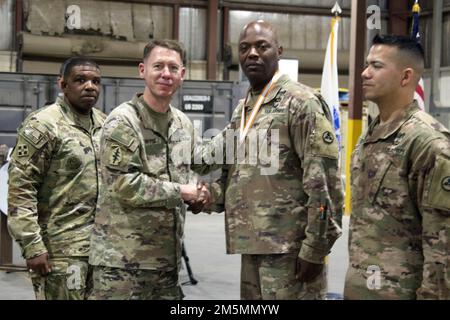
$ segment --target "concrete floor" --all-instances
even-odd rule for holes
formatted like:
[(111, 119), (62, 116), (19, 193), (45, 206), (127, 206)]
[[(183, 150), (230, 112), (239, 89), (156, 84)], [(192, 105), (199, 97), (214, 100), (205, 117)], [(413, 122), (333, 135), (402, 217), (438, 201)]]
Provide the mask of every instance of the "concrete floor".
[[(240, 255), (225, 255), (224, 214), (214, 214), (210, 215), (202, 214), (196, 215), (188, 214), (186, 220), (185, 235), (185, 245), (195, 279), (199, 282), (195, 285), (188, 284), (182, 285), (186, 300), (239, 300)], [(348, 218), (344, 218), (344, 234), (337, 242), (329, 260), (329, 267), (328, 271), (330, 296), (342, 296), (345, 274), (348, 263), (347, 241), (348, 237)], [(34, 298), (30, 280), (26, 272), (10, 272), (0, 271), (0, 300), (30, 300)], [(180, 276), (182, 283), (190, 282), (184, 264)], [(23, 260), (18, 257), (18, 250), (15, 246), (15, 263), (23, 264)]]

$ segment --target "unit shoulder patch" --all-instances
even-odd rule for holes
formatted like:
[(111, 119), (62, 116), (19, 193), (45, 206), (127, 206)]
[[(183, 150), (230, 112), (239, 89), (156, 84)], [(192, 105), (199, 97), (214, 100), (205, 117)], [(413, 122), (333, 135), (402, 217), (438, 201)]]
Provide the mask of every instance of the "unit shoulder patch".
[(423, 203), (427, 206), (443, 210), (450, 211), (450, 159), (437, 155), (435, 165), (431, 174), (431, 180), (428, 185), (425, 186)]
[(120, 146), (116, 145), (112, 145), (114, 146), (111, 146), (111, 150), (109, 156), (109, 164), (113, 166), (119, 166), (122, 160), (123, 155), (121, 150)]
[(330, 144), (334, 141), (334, 137), (332, 133), (329, 131), (325, 131), (322, 136), (324, 142), (328, 144)]
[(441, 183), (442, 189), (444, 189), (446, 191), (450, 192), (450, 176), (446, 176), (448, 177), (444, 177), (442, 181), (442, 185)]

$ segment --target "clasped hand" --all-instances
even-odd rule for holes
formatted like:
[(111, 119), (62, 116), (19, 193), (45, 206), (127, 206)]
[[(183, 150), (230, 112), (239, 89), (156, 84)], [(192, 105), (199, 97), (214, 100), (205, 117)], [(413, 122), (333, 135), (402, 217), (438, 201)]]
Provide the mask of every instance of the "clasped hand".
[(184, 201), (189, 205), (187, 209), (191, 211), (195, 214), (197, 214), (210, 206), (211, 202), (211, 195), (209, 191), (208, 186), (204, 181), (199, 181), (196, 185), (192, 184), (186, 185), (181, 185), (181, 194)]

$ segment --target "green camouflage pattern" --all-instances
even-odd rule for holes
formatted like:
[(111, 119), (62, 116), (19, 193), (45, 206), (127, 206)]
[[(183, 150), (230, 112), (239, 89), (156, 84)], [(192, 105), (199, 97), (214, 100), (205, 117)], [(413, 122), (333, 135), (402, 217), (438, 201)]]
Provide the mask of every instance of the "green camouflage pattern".
[(414, 101), (400, 117), (390, 123), (380, 126), (378, 118), (370, 125), (366, 133), (362, 136), (353, 153), (351, 165), (352, 209), (349, 244), (350, 263), (347, 275), (344, 295), (346, 299), (450, 299), (449, 233), (450, 227), (450, 132), (432, 117), (419, 109), (418, 105)]
[(9, 167), (8, 220), (9, 231), (19, 244), (24, 258), (28, 259), (49, 252), (50, 258), (88, 256), (90, 236), (94, 220), (97, 196), (97, 171), (96, 154), (99, 148), (100, 130), (105, 117), (99, 110), (93, 108), (91, 115), (93, 123), (90, 133), (83, 128), (79, 117), (63, 99), (59, 98), (55, 103), (34, 112), (26, 118), (18, 130), (18, 138)]
[(94, 266), (93, 278), (94, 288), (88, 299), (91, 300), (181, 300), (184, 296), (182, 289), (178, 281), (178, 273), (176, 270), (168, 271), (163, 270), (159, 271), (153, 270), (131, 269), (112, 268), (101, 266)]
[[(155, 121), (150, 115), (146, 104), (139, 94), (130, 101), (123, 103), (112, 111), (105, 123), (101, 140), (100, 158), (101, 162), (101, 179), (97, 213), (91, 243), (90, 263), (97, 266), (105, 266), (115, 268), (161, 270), (178, 269), (181, 257), (181, 247), (186, 209), (180, 194), (180, 184), (190, 183), (191, 173), (189, 163), (178, 162), (171, 156), (174, 149), (179, 145), (193, 140), (194, 131), (191, 121), (180, 110), (170, 107), (172, 115), (169, 125), (167, 141), (158, 131)], [(192, 149), (186, 154), (190, 158)]]
[[(245, 254), (272, 254), (297, 252), (302, 259), (315, 263), (324, 263), (325, 256), (329, 254), (332, 246), (341, 233), (343, 198), (342, 185), (338, 165), (338, 145), (331, 122), (331, 116), (325, 102), (311, 88), (290, 80), (287, 75), (282, 75), (265, 98), (252, 127), (263, 132), (268, 141), (269, 149), (276, 146), (270, 146), (272, 130), (279, 130), (279, 156), (277, 160), (278, 170), (265, 175), (261, 174), (268, 167), (262, 161), (252, 165), (248, 158), (255, 155), (246, 151), (246, 161), (240, 164), (235, 157), (233, 164), (221, 165), (196, 165), (192, 168), (202, 174), (212, 169), (222, 168), (222, 176), (210, 187), (216, 204), (213, 210), (220, 212), (225, 208), (227, 252)], [(233, 114), (230, 124), (203, 149), (204, 158), (213, 153), (219, 143), (225, 139), (226, 130), (239, 130), (242, 110), (245, 100), (241, 100)], [(246, 105), (246, 120), (248, 118), (258, 94), (252, 94)], [(322, 204), (328, 207), (326, 214), (321, 214), (319, 208)], [(225, 144), (224, 155), (230, 147)]]
[(33, 287), (37, 300), (86, 300), (90, 294), (92, 287), (92, 267), (89, 266), (87, 257), (75, 259), (69, 258), (53, 259), (49, 260), (52, 271), (46, 276), (41, 276), (34, 272), (30, 272)]
[(296, 278), (296, 269), (297, 253), (289, 253), (291, 254), (257, 255), (251, 255), (243, 254), (241, 262), (241, 299), (248, 300), (325, 300), (327, 288), (326, 277), (326, 268), (323, 268), (323, 273), (314, 280), (308, 283), (301, 283)]

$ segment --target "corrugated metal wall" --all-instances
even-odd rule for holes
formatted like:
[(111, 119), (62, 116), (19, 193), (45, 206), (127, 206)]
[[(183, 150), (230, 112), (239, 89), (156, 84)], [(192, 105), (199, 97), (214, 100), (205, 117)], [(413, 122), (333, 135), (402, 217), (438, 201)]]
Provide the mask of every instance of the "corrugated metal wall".
[[(326, 17), (307, 15), (283, 14), (275, 13), (240, 11), (234, 10), (230, 12), (230, 40), (232, 44), (237, 44), (243, 27), (250, 21), (260, 19), (266, 20), (272, 23), (278, 30), (280, 41), (286, 49), (309, 49), (314, 50), (318, 49), (325, 50), (330, 32), (330, 24), (331, 12), (330, 17)], [(340, 26), (339, 37), (339, 50), (349, 50), (350, 44), (350, 18), (342, 18)]]
[[(123, 2), (97, 1), (85, 0), (24, 0), (25, 25), (26, 31), (36, 35), (58, 35), (58, 36), (70, 34), (91, 35), (101, 35), (116, 39), (131, 41), (147, 41), (152, 38), (167, 38), (172, 36), (172, 8), (165, 6), (155, 6), (146, 4)], [(74, 4), (80, 8), (81, 24), (81, 29), (69, 30), (66, 25), (65, 15), (67, 7)]]
[(13, 5), (13, 0), (0, 0), (0, 51), (7, 51), (12, 50), (12, 34), (13, 20), (12, 11)]
[[(57, 35), (65, 37), (96, 35), (105, 39), (118, 40), (123, 44), (123, 40), (133, 42), (140, 41), (144, 43), (151, 38), (171, 38), (173, 25), (172, 20), (173, 7), (167, 6), (158, 6), (141, 3), (80, 0), (25, 0), (25, 28), (32, 35)], [(242, 27), (251, 20), (261, 18), (271, 21), (279, 30), (281, 41), (285, 49), (285, 58), (301, 58), (301, 68), (306, 66), (318, 71), (317, 62), (311, 63), (308, 54), (303, 54), (301, 50), (309, 51), (312, 57), (323, 54), (330, 28), (330, 17), (231, 10), (230, 15), (230, 36), (231, 44), (236, 46)], [(180, 13), (179, 35), (187, 50), (189, 60), (202, 61), (206, 60), (207, 28), (206, 9), (181, 6)], [(7, 50), (11, 47), (12, 21), (11, 9), (14, 0), (0, 0), (0, 50)], [(312, 7), (331, 8), (336, 0), (281, 0), (276, 2), (272, 0), (231, 0), (237, 3), (241, 2), (252, 3), (308, 6)], [(70, 4), (80, 5), (82, 17), (82, 29), (78, 31), (68, 30), (65, 26), (64, 12)], [(442, 44), (442, 67), (450, 66), (450, 13), (444, 13)], [(432, 15), (424, 15), (421, 19), (421, 29), (422, 39), (426, 53), (428, 68), (430, 64), (432, 41), (431, 35)], [(347, 62), (348, 58), (343, 54), (348, 53), (350, 45), (350, 18), (342, 18), (339, 35), (339, 49)], [(388, 6), (388, 0), (369, 0), (368, 5), (376, 4), (384, 11)], [(419, 1), (424, 11), (431, 11), (433, 1)], [(342, 9), (350, 9), (351, 0), (339, 0)], [(387, 21), (383, 19), (381, 32), (387, 33)], [(94, 49), (89, 42), (83, 50)], [(237, 65), (236, 51), (234, 52), (233, 63)], [(450, 0), (444, 0), (444, 6), (450, 6)], [(369, 32), (368, 41), (373, 37), (373, 32)], [(218, 27), (218, 39), (221, 39), (221, 31)], [(139, 57), (128, 58), (130, 61)], [(219, 58), (221, 45), (219, 45)], [(41, 57), (45, 57), (44, 51)]]
[(207, 19), (207, 9), (201, 9), (182, 7), (180, 10), (180, 15), (179, 36), (180, 40), (186, 46), (187, 60), (206, 60), (206, 41)]
[[(244, 2), (251, 3), (272, 4), (276, 3), (277, 4), (295, 5), (299, 5), (315, 7), (327, 7), (331, 8), (336, 2), (336, 0), (276, 0), (278, 1), (270, 0), (232, 0), (229, 2), (244, 3)], [(350, 8), (351, 0), (339, 0), (339, 5), (343, 8), (347, 9)]]

